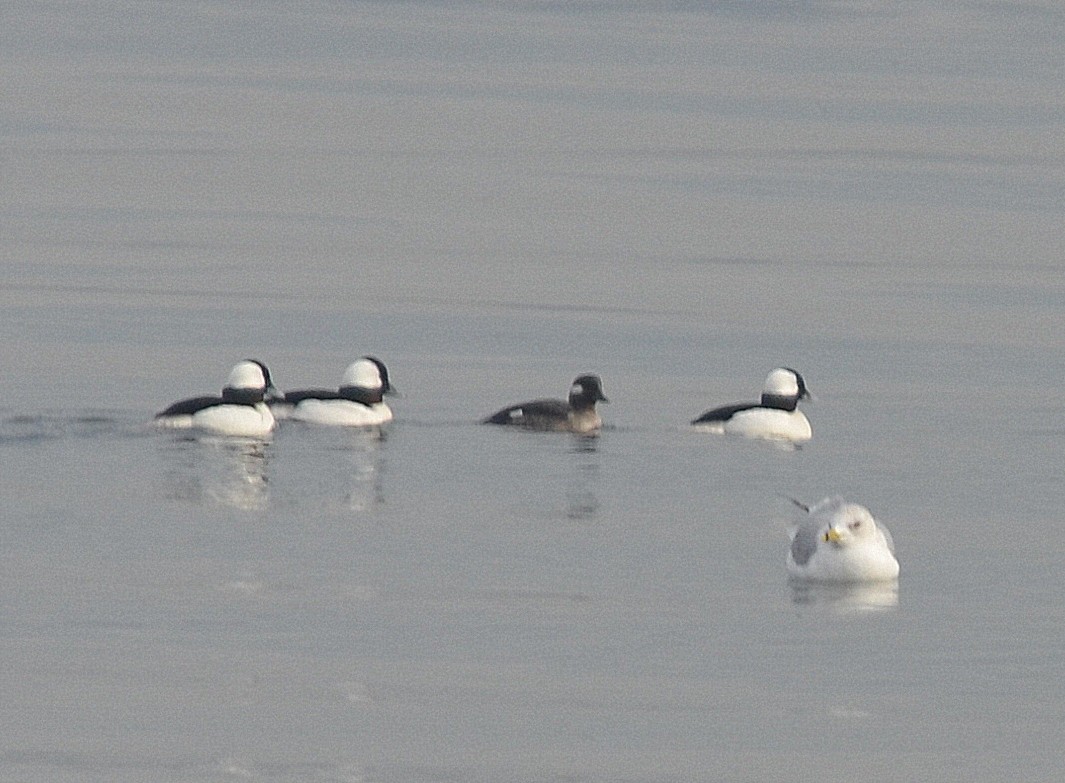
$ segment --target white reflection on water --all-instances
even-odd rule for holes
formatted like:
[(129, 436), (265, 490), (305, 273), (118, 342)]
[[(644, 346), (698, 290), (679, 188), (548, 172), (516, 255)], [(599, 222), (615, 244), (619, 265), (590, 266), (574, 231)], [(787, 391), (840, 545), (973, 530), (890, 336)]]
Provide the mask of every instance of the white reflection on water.
[(215, 504), (246, 510), (261, 510), (267, 507), (269, 500), (268, 470), (271, 441), (267, 440), (206, 435), (185, 435), (169, 441), (161, 450), (167, 467), (165, 479), (168, 497), (200, 505)]
[(798, 606), (823, 608), (839, 614), (870, 612), (897, 609), (899, 596), (899, 581), (847, 584), (828, 584), (804, 582), (800, 580), (791, 580), (792, 602)]
[(345, 507), (352, 511), (366, 512), (385, 503), (385, 497), (382, 480), (383, 470), (382, 446), (386, 439), (386, 430), (377, 427), (356, 429), (344, 433), (351, 436), (348, 446), (344, 451), (350, 468), (350, 474), (346, 482)]

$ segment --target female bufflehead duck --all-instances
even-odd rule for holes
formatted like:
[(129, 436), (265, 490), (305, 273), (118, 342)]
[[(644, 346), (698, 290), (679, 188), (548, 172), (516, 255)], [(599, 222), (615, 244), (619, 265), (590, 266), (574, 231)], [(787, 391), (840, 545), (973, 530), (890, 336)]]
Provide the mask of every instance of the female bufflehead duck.
[(287, 392), (282, 400), (275, 402), (272, 406), (277, 417), (317, 424), (343, 426), (376, 426), (392, 421), (393, 413), (383, 399), (383, 395), (397, 393), (390, 382), (387, 369), (381, 361), (371, 356), (366, 356), (351, 364), (344, 373), (339, 390), (312, 389)]
[(786, 560), (787, 569), (792, 577), (808, 581), (843, 583), (891, 581), (898, 577), (900, 567), (894, 553), (894, 545), (888, 529), (878, 523), (864, 506), (845, 502), (842, 497), (830, 497), (811, 507), (795, 502), (805, 513), (791, 534), (791, 544)]
[(529, 429), (543, 431), (567, 431), (582, 434), (596, 433), (603, 425), (595, 406), (597, 402), (609, 402), (602, 391), (600, 378), (596, 375), (586, 374), (575, 379), (569, 393), (568, 402), (556, 399), (541, 399), (505, 408), (484, 419), (483, 423), (521, 426)]
[(789, 441), (793, 443), (800, 443), (810, 440), (812, 432), (808, 419), (797, 407), (799, 400), (811, 397), (802, 376), (796, 371), (789, 368), (778, 368), (770, 372), (765, 382), (760, 403), (741, 403), (724, 406), (709, 410), (691, 423), (709, 431), (758, 438)]
[(220, 396), (206, 396), (188, 399), (175, 403), (156, 415), (155, 422), (161, 426), (180, 428), (195, 428), (219, 434), (248, 437), (259, 437), (270, 433), (276, 427), (275, 419), (264, 399), (279, 394), (273, 385), (269, 371), (263, 363), (256, 360), (245, 360), (236, 365), (232, 370)]

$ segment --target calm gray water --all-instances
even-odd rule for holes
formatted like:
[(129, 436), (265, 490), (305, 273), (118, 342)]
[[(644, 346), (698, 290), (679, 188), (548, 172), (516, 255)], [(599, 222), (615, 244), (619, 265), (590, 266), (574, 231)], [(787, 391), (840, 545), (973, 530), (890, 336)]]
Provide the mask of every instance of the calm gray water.
[[(0, 13), (0, 362), (4, 400), (0, 409), (0, 781), (88, 781), (1059, 781), (1065, 778), (1065, 417), (1065, 152), (1065, 11), (1052, 2), (433, 3), (5, 3)], [(385, 435), (290, 426), (259, 445), (153, 431), (145, 422), (173, 399), (217, 391), (233, 363), (249, 355), (268, 361), (280, 388), (335, 385), (348, 362), (369, 351), (383, 357), (402, 393)], [(903, 568), (897, 592), (798, 590), (785, 577), (789, 496), (811, 501), (836, 492), (866, 505), (892, 529)], [(766, 372), (781, 363), (800, 368), (818, 398), (807, 407), (815, 439), (798, 451), (692, 432), (685, 423), (710, 406), (755, 397)], [(532, 396), (561, 395), (580, 371), (600, 372), (610, 401), (601, 438), (521, 434), (476, 425), (477, 417)]]

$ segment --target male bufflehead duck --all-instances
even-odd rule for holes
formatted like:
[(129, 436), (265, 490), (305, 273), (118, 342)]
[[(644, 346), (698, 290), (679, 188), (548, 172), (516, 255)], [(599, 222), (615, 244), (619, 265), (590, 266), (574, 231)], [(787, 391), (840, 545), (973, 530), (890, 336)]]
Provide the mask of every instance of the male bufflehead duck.
[(567, 431), (582, 434), (596, 433), (603, 425), (595, 406), (597, 402), (609, 402), (602, 391), (600, 378), (596, 375), (586, 374), (575, 378), (569, 393), (568, 402), (557, 399), (541, 399), (507, 407), (484, 419), (483, 423), (521, 426), (529, 429), (543, 431)]
[(237, 364), (232, 370), (220, 396), (204, 396), (183, 400), (175, 403), (156, 415), (155, 422), (161, 426), (177, 428), (195, 428), (219, 434), (248, 437), (259, 437), (270, 433), (276, 426), (275, 419), (264, 400), (279, 393), (273, 385), (269, 371), (263, 363), (256, 360), (246, 360)]
[(340, 386), (337, 390), (313, 389), (286, 392), (283, 399), (271, 404), (277, 417), (317, 424), (341, 426), (376, 426), (392, 421), (393, 414), (390, 408), (383, 400), (383, 395), (397, 393), (390, 382), (388, 372), (382, 361), (368, 355), (352, 363), (344, 372)]
[(788, 572), (794, 578), (808, 581), (842, 583), (891, 581), (899, 576), (900, 567), (894, 553), (894, 544), (888, 529), (877, 522), (865, 507), (844, 501), (842, 497), (830, 497), (811, 507), (795, 502), (803, 511), (803, 516), (791, 533), (791, 544), (786, 560)]
[(719, 407), (706, 412), (691, 423), (709, 431), (797, 443), (808, 441), (813, 435), (808, 419), (797, 407), (799, 400), (811, 397), (802, 376), (796, 371), (789, 368), (778, 368), (770, 372), (765, 382), (759, 403), (740, 403)]

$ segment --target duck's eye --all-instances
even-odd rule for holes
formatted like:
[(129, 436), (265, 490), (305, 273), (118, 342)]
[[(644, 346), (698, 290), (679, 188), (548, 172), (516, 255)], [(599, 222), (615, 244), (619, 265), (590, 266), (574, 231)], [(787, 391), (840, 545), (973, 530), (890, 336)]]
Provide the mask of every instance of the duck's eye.
[(860, 528), (862, 524), (861, 521), (855, 521), (850, 524), (850, 528), (853, 530), (856, 530)]

